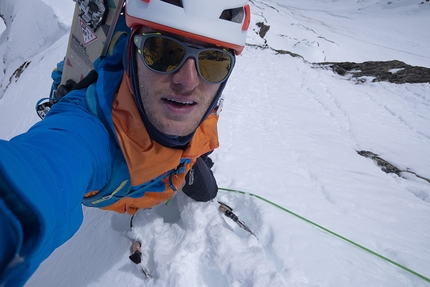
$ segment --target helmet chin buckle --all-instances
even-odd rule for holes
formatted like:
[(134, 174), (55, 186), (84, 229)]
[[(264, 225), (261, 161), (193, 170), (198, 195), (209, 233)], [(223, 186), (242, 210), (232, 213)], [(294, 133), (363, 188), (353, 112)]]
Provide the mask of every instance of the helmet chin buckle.
[(224, 96), (222, 93), (219, 99), (215, 108), (215, 115), (218, 116), (219, 116), (222, 110), (222, 109), (224, 102)]

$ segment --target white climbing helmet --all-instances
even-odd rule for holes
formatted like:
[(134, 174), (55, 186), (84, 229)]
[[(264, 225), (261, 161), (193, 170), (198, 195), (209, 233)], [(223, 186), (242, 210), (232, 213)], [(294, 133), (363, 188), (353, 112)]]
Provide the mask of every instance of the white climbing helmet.
[(188, 37), (235, 50), (235, 54), (240, 54), (245, 46), (246, 36), (250, 21), (250, 7), (247, 0), (126, 0), (126, 23), (131, 28), (142, 25), (148, 26), (155, 29)]

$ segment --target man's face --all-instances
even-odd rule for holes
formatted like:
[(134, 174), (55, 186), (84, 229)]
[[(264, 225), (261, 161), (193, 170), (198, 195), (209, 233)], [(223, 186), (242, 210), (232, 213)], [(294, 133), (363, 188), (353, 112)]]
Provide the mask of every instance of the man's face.
[[(168, 74), (163, 74), (152, 71), (148, 69), (137, 54), (139, 85), (143, 107), (148, 118), (154, 127), (164, 134), (178, 136), (185, 136), (191, 134), (198, 126), (213, 100), (221, 84), (212, 84), (205, 82), (197, 73), (195, 59), (188, 58), (181, 68), (174, 73)], [(146, 33), (152, 31), (146, 27), (141, 27), (139, 33)], [(193, 44), (197, 44), (201, 46), (207, 46), (204, 42), (192, 41)], [(178, 37), (174, 37), (187, 42), (191, 42), (191, 40)]]

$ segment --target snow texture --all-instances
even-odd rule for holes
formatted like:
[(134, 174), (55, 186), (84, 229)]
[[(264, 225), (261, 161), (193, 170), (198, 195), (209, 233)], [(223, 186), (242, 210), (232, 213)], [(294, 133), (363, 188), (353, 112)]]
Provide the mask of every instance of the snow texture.
[[(221, 147), (213, 153), (214, 173), (220, 186), (258, 195), (394, 261), (426, 277), (430, 278), (430, 184), (412, 174), (386, 174), (370, 159), (359, 156), (357, 150), (371, 151), (403, 170), (407, 169), (430, 179), (430, 85), (358, 82), (326, 70), (312, 68), (311, 62), (399, 60), (411, 65), (430, 67), (430, 2), (418, 0), (287, 0), (254, 0), (251, 5), (252, 21), (247, 43), (225, 90), (225, 102), (219, 125)], [(48, 286), (233, 286), (430, 286), (429, 282), (332, 235), (252, 195), (220, 190), (216, 201), (198, 204), (180, 193), (167, 204), (137, 212), (132, 232), (129, 227), (130, 216), (84, 207), (85, 220), (80, 230), (45, 261), (27, 283), (25, 287)], [(74, 2), (70, 0), (1, 0), (0, 11), (6, 26), (0, 26), (0, 50), (3, 60), (1, 64), (0, 138), (7, 139), (25, 131), (38, 120), (33, 107), (40, 98), (47, 97), (51, 84), (50, 73), (65, 54)], [(143, 260), (153, 278), (146, 279), (128, 259), (133, 239), (142, 241)], [(227, 203), (257, 236), (250, 235), (219, 212), (217, 200)], [(20, 76), (9, 83), (9, 76), (24, 62), (31, 62)], [(303, 57), (279, 54), (274, 50), (290, 51)], [(270, 26), (263, 39), (259, 34), (262, 25)]]

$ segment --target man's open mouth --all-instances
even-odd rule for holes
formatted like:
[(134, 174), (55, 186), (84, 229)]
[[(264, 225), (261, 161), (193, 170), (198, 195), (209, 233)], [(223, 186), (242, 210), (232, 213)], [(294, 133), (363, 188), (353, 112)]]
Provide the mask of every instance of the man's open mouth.
[(196, 104), (196, 102), (192, 101), (179, 101), (172, 99), (162, 99), (172, 105), (179, 106), (179, 107), (188, 106), (192, 106)]

